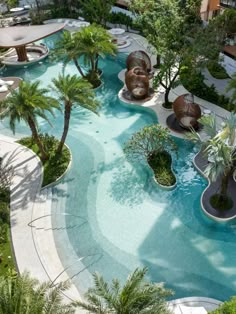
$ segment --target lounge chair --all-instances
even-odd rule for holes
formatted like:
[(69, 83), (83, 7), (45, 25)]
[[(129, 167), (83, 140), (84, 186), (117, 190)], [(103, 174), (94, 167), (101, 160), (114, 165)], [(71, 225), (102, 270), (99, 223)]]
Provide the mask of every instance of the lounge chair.
[(6, 85), (2, 85), (1, 87), (0, 85), (0, 93), (4, 93), (8, 91), (8, 87)]
[(12, 86), (14, 83), (14, 81), (9, 80), (11, 81), (7, 81), (0, 79), (0, 85), (5, 86), (3, 85)]
[(207, 314), (207, 312), (205, 308), (203, 307), (193, 307), (181, 305), (178, 306), (181, 314)]

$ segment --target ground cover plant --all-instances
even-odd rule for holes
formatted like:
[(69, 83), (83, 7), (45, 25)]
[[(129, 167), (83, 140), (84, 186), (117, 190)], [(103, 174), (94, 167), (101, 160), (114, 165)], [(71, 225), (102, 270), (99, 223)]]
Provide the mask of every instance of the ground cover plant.
[(211, 195), (210, 202), (215, 209), (222, 210), (227, 210), (233, 207), (234, 204), (231, 196), (228, 192), (229, 179), (232, 175), (236, 168), (236, 150), (234, 144), (236, 137), (236, 132), (235, 128), (236, 122), (236, 114), (231, 113), (230, 117), (225, 119), (225, 126), (218, 132), (216, 125), (216, 120), (215, 116), (203, 116), (199, 121), (203, 126), (203, 131), (209, 136), (202, 138), (196, 131), (192, 130), (192, 134), (188, 135), (188, 137), (197, 143), (199, 143), (207, 161), (207, 165), (204, 172), (207, 177), (212, 181), (220, 180), (220, 188)]
[[(67, 169), (71, 159), (70, 151), (69, 151), (68, 147), (64, 146), (60, 154), (57, 153), (57, 150), (60, 143), (55, 137), (47, 134), (39, 134), (40, 139), (42, 142), (48, 155), (48, 159), (42, 161), (44, 169), (43, 176), (43, 181), (42, 186), (45, 186), (56, 181), (60, 177), (64, 174)], [(34, 152), (40, 157), (40, 152), (37, 145), (32, 137), (26, 137), (19, 140), (18, 143), (25, 146), (30, 149)]]
[(14, 270), (14, 260), (11, 248), (10, 235), (10, 190), (9, 188), (13, 174), (12, 168), (7, 166), (3, 164), (3, 161), (0, 157), (0, 275), (6, 275), (10, 269)]
[(157, 124), (155, 125), (147, 126), (142, 129), (134, 134), (129, 141), (125, 144), (124, 151), (128, 159), (133, 162), (140, 162), (144, 161), (148, 163), (152, 169), (154, 173), (155, 179), (162, 185), (167, 186), (171, 186), (175, 184), (176, 180), (175, 176), (171, 168), (172, 161), (171, 152), (177, 152), (177, 146), (172, 138), (168, 129)]

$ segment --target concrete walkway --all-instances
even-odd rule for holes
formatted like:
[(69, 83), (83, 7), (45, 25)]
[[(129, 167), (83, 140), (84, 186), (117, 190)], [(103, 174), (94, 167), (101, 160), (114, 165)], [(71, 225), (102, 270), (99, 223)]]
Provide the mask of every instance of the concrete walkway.
[(232, 90), (227, 92), (226, 93), (226, 88), (227, 88), (231, 79), (230, 78), (226, 79), (217, 79), (212, 76), (208, 70), (209, 69), (204, 69), (202, 72), (203, 76), (204, 74), (205, 79), (204, 81), (207, 86), (215, 85), (214, 86), (217, 92), (221, 95), (223, 95), (227, 97), (231, 97), (231, 96), (233, 92)]
[[(191, 309), (191, 307), (196, 308), (202, 307), (208, 312), (210, 312), (218, 308), (221, 303), (222, 305), (222, 302), (215, 299), (202, 297), (188, 297), (186, 298), (182, 298), (174, 300), (169, 302), (169, 308), (173, 314), (180, 314), (182, 313), (179, 308), (179, 306), (183, 306), (187, 308), (189, 307)], [(191, 310), (188, 311), (189, 314), (191, 313)], [(198, 312), (193, 312), (196, 313)]]
[[(11, 235), (14, 254), (18, 271), (20, 273), (27, 271), (34, 277), (41, 281), (49, 281), (55, 284), (61, 281), (65, 281), (69, 279), (58, 255), (54, 240), (51, 222), (52, 187), (41, 190), (43, 174), (43, 170), (41, 162), (37, 156), (30, 150), (19, 144), (15, 143), (15, 139), (0, 135), (0, 155), (3, 159), (3, 163), (13, 168), (14, 173), (11, 185), (11, 197), (10, 201), (11, 211), (10, 217), (11, 225)], [(65, 293), (69, 299), (76, 300), (82, 298), (74, 285)], [(80, 309), (78, 313), (84, 313)]]

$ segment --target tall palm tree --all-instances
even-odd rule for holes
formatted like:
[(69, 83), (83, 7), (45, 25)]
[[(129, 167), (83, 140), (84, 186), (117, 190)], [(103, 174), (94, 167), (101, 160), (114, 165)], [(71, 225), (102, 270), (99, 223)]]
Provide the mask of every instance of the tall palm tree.
[(111, 286), (98, 274), (93, 274), (95, 287), (89, 289), (86, 295), (88, 302), (89, 303), (78, 301), (74, 304), (86, 310), (90, 313), (109, 314), (109, 313), (124, 314), (165, 314), (169, 313), (165, 299), (173, 293), (169, 290), (164, 289), (162, 284), (154, 284), (143, 280), (147, 270), (146, 268), (143, 269), (136, 269), (128, 278), (125, 284), (121, 287), (120, 283), (117, 279), (113, 279)]
[(65, 65), (71, 61), (73, 61), (77, 69), (82, 77), (85, 78), (85, 74), (78, 61), (79, 57), (81, 56), (81, 52), (78, 48), (78, 43), (76, 42), (75, 33), (72, 33), (68, 31), (64, 31), (62, 35), (58, 41), (56, 42), (55, 47), (53, 50), (52, 57), (54, 59), (62, 59)]
[(38, 132), (37, 117), (40, 117), (48, 121), (45, 111), (47, 111), (53, 114), (53, 108), (58, 108), (58, 102), (53, 98), (47, 95), (48, 91), (47, 89), (39, 87), (40, 82), (38, 81), (32, 83), (23, 81), (19, 85), (19, 90), (12, 90), (9, 96), (4, 99), (0, 104), (0, 109), (2, 109), (1, 117), (3, 118), (8, 117), (9, 119), (10, 128), (12, 129), (13, 133), (15, 133), (16, 123), (22, 120), (26, 122), (29, 126), (32, 132), (32, 136), (40, 151), (42, 161), (48, 159), (48, 156), (40, 139)]
[(63, 102), (64, 106), (64, 127), (62, 136), (59, 145), (57, 149), (57, 153), (60, 154), (62, 150), (64, 144), (68, 133), (71, 113), (72, 107), (74, 105), (78, 105), (91, 111), (97, 114), (97, 111), (99, 104), (95, 99), (95, 95), (92, 89), (92, 85), (84, 79), (80, 78), (75, 75), (71, 76), (69, 74), (65, 76), (60, 74), (58, 78), (54, 78), (52, 81), (53, 84), (52, 89), (57, 93), (60, 102)]
[(18, 275), (15, 277), (10, 276), (6, 277), (0, 277), (0, 314), (48, 314), (52, 313), (63, 314), (72, 314), (75, 312), (72, 304), (62, 304), (62, 295), (61, 293), (68, 289), (69, 285), (68, 283), (59, 283), (56, 287), (51, 288), (50, 283), (45, 283), (39, 284), (38, 280), (30, 278), (30, 277), (26, 272), (22, 276)]

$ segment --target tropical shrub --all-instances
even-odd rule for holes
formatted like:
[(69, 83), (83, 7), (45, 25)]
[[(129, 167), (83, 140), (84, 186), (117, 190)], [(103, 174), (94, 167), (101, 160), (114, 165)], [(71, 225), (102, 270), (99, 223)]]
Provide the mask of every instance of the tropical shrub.
[(92, 313), (109, 314), (107, 313), (122, 314), (134, 314), (143, 313), (150, 314), (154, 313), (163, 314), (170, 314), (167, 305), (166, 298), (172, 295), (172, 291), (164, 288), (162, 284), (153, 283), (146, 281), (144, 277), (147, 271), (147, 268), (142, 269), (137, 269), (132, 273), (131, 273), (123, 286), (122, 287), (118, 279), (113, 279), (110, 285), (104, 280), (102, 276), (96, 273), (93, 275), (94, 281), (94, 287), (89, 289), (85, 296), (88, 302), (83, 302), (79, 301), (75, 303), (75, 305)]
[[(59, 144), (59, 140), (54, 137), (47, 134), (39, 134), (40, 139), (42, 142), (49, 156), (47, 160), (42, 160), (44, 168), (44, 174), (43, 181), (42, 185), (45, 186), (51, 183), (56, 181), (60, 176), (62, 176), (67, 169), (70, 162), (71, 157), (69, 149), (64, 145), (61, 155), (57, 154), (57, 149)], [(20, 139), (20, 140), (17, 142), (31, 149), (40, 157), (40, 153), (38, 148), (33, 138), (31, 137), (28, 137)]]
[(230, 300), (225, 302), (221, 305), (220, 304), (219, 308), (209, 313), (214, 314), (236, 314), (236, 296), (232, 296)]

